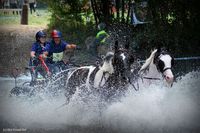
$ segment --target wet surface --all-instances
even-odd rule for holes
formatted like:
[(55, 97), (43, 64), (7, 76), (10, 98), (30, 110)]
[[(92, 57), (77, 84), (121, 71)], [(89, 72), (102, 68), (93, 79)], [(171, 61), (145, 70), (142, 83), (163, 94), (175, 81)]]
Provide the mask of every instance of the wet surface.
[[(9, 78), (0, 78), (0, 88), (1, 92), (0, 103), (1, 107), (0, 116), (1, 119), (0, 124), (1, 130), (14, 129), (25, 129), (29, 132), (90, 132), (97, 132), (101, 133), (110, 132), (139, 132), (143, 133), (150, 132), (194, 132), (199, 131), (200, 115), (199, 111), (200, 107), (199, 97), (200, 95), (200, 72), (190, 72), (178, 79), (174, 84), (172, 88), (167, 88), (161, 83), (152, 84), (147, 87), (141, 84), (138, 92), (134, 91), (134, 89), (130, 87), (126, 95), (116, 102), (110, 103), (102, 103), (100, 97), (89, 95), (80, 97), (79, 94), (75, 94), (71, 102), (67, 106), (60, 107), (65, 101), (64, 94), (53, 98), (46, 95), (42, 95), (30, 98), (28, 97), (10, 97), (9, 92), (14, 86), (14, 80)], [(23, 78), (18, 82), (23, 82), (27, 78)]]

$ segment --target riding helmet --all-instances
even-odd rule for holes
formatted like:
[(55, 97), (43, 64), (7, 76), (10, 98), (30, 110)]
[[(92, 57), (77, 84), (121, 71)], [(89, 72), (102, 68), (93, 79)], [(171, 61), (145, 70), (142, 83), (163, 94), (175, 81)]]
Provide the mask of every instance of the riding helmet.
[(98, 24), (98, 30), (104, 30), (106, 28), (106, 24), (102, 22)]
[(62, 37), (62, 33), (61, 32), (57, 30), (53, 30), (51, 34), (51, 37), (54, 38), (61, 38)]
[(35, 36), (37, 42), (41, 37), (46, 37), (46, 33), (42, 31), (38, 31)]

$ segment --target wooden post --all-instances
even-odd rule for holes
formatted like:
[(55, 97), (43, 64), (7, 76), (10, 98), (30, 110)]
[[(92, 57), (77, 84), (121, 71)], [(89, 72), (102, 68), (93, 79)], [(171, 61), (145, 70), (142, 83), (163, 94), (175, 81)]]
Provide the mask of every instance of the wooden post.
[(17, 78), (20, 74), (20, 72), (21, 72), (19, 68), (13, 68), (12, 73), (13, 78), (14, 76), (15, 82), (15, 87), (17, 87)]
[(24, 4), (22, 8), (21, 20), (21, 24), (24, 25), (28, 25), (28, 0), (24, 0)]

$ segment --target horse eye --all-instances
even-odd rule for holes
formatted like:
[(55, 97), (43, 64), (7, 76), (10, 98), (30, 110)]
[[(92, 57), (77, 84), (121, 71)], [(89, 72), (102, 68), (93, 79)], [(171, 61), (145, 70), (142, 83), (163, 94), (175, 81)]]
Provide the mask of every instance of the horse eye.
[(162, 72), (164, 68), (165, 65), (163, 61), (161, 60), (159, 60), (158, 63), (159, 70)]

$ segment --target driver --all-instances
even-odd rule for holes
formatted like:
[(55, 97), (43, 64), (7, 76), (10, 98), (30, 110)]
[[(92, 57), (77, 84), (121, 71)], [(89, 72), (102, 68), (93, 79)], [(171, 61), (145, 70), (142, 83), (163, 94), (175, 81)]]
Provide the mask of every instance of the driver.
[(31, 74), (33, 83), (38, 77), (39, 79), (38, 75), (38, 71), (40, 75), (44, 78), (46, 73), (45, 72), (40, 66), (39, 68), (39, 66), (41, 62), (39, 59), (39, 58), (42, 59), (43, 52), (45, 51), (45, 47), (47, 44), (46, 37), (46, 33), (40, 30), (40, 31), (37, 32), (35, 36), (36, 42), (33, 43), (31, 48), (30, 55), (31, 58), (30, 59), (29, 66), (31, 66)]
[(51, 70), (52, 73), (56, 73), (65, 68), (66, 66), (66, 65), (63, 60), (63, 55), (65, 50), (68, 49), (76, 49), (78, 48), (77, 45), (73, 44), (69, 44), (63, 40), (60, 38), (62, 38), (62, 34), (61, 32), (57, 30), (53, 30), (51, 34), (52, 39), (49, 43), (49, 45), (48, 43), (45, 47), (44, 57), (45, 55), (47, 59), (47, 64)]

